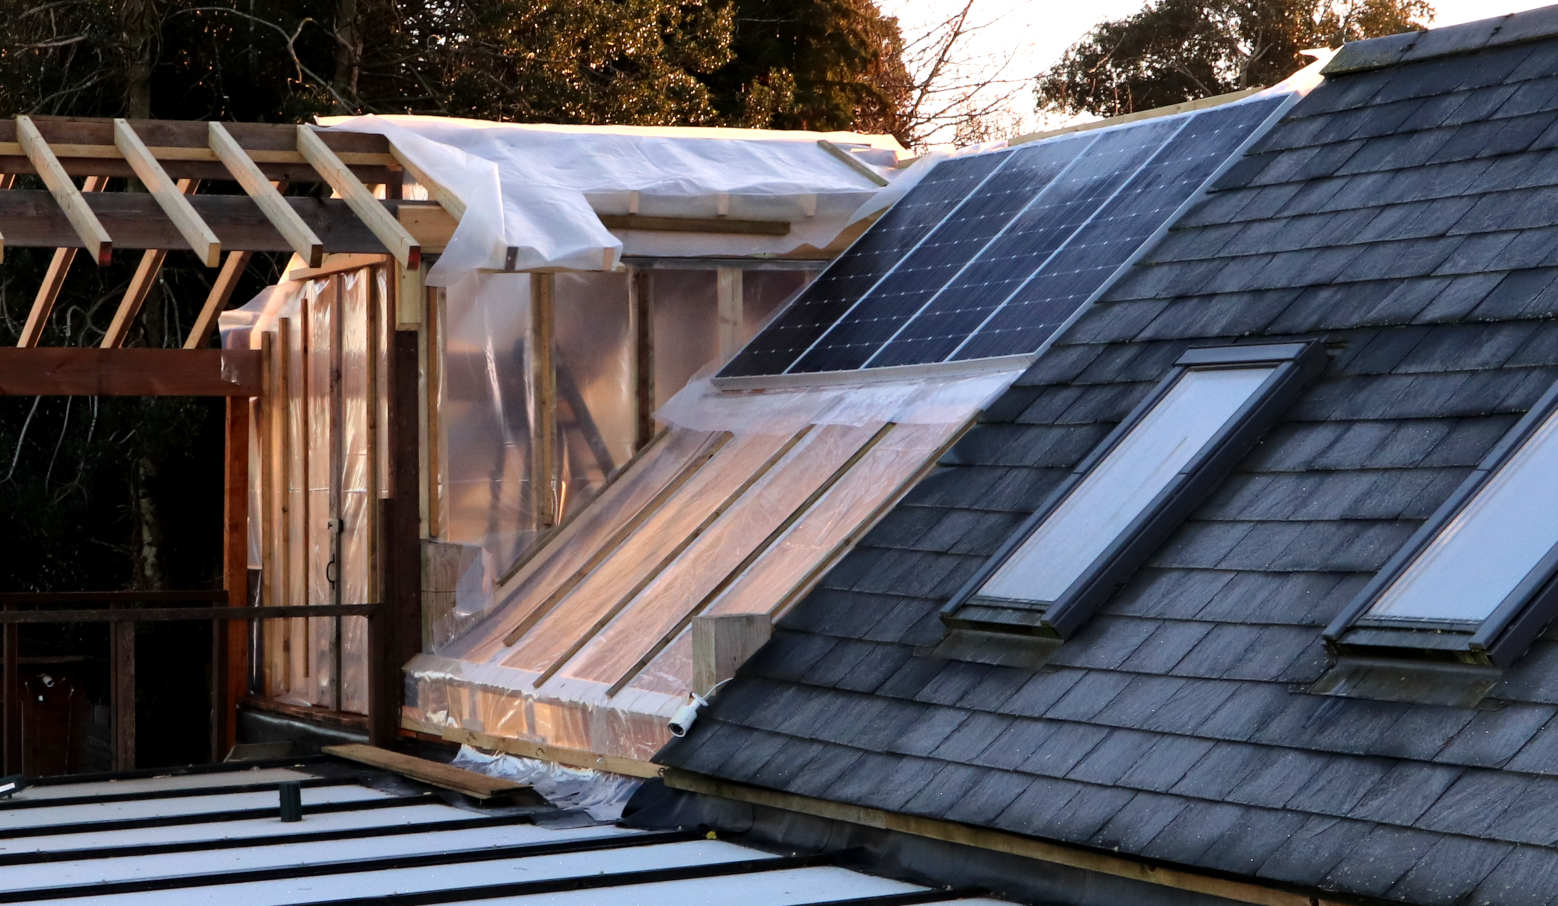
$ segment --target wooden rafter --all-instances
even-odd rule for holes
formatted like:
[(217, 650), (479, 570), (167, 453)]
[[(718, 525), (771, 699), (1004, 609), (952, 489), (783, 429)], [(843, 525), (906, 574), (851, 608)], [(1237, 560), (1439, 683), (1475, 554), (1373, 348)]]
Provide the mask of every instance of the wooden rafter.
[[(78, 250), (72, 247), (61, 247), (56, 249), (35, 298), (26, 322), (17, 342), (18, 347), (26, 348), (38, 345), (66, 276)], [(89, 176), (84, 181), (83, 192), (101, 191), (107, 183), (107, 177)]]
[(300, 124), (297, 128), (298, 149), (323, 179), (347, 204), (363, 223), (379, 240), (402, 267), (415, 270), (420, 267), (420, 244), (368, 189), (363, 183), (310, 126)]
[(210, 147), (233, 177), (258, 206), (267, 219), (286, 240), (294, 252), (312, 267), (320, 266), (323, 254), (323, 244), (316, 233), (288, 203), (277, 187), (267, 177), (221, 123), (211, 122), (208, 130)]
[[(167, 249), (152, 249), (145, 251), (115, 313), (114, 317), (100, 344), (104, 348), (112, 348), (121, 345), (150, 292), (166, 258)], [(181, 197), (193, 193), (198, 187), (197, 181), (187, 179), (179, 181), (175, 189)]]
[(66, 216), (82, 244), (99, 266), (107, 265), (111, 260), (112, 240), (31, 119), (24, 114), (15, 119), (17, 135), (22, 151)]
[(253, 254), (246, 251), (229, 252), (183, 345), (184, 349), (197, 349), (203, 346), (217, 325), (219, 316), (226, 307)]
[(115, 143), (142, 183), (206, 267), (217, 267), (221, 258), (221, 245), (215, 234), (190, 204), (186, 196), (192, 180), (182, 180), (176, 185), (126, 120), (117, 118), (113, 122)]

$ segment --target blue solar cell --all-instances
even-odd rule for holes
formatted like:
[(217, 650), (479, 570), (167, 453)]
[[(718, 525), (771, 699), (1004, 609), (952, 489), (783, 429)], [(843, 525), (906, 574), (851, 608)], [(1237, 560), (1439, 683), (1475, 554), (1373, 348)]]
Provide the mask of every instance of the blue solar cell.
[(782, 372), (836, 322), (912, 248), (1004, 161), (1006, 155), (991, 154), (949, 159), (935, 166), (869, 229), (721, 371), (720, 376), (772, 374)]

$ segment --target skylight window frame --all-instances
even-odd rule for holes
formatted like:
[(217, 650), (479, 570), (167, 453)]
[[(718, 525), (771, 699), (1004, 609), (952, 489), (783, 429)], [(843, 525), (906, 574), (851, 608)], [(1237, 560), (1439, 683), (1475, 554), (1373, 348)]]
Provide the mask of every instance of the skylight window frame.
[(1325, 629), (1321, 636), (1333, 655), (1448, 660), (1502, 667), (1519, 657), (1558, 614), (1558, 540), (1482, 620), (1431, 619), (1372, 615), (1368, 613), (1458, 516), (1467, 509), (1536, 432), (1558, 409), (1558, 384), (1553, 386), (1518, 420), (1438, 509), (1425, 521)]
[[(992, 634), (1059, 641), (1071, 636), (1142, 565), (1227, 476), (1324, 366), (1326, 354), (1320, 341), (1191, 348), (1181, 355), (1159, 383), (1005, 542), (942, 608), (941, 618), (950, 632), (937, 651), (952, 658), (974, 653), (973, 659), (987, 658), (981, 646)], [(1142, 508), (1094, 561), (1084, 568), (1056, 600), (1026, 602), (980, 594), (984, 585), (1002, 567), (1191, 371), (1260, 368), (1273, 369), (1243, 404), (1225, 421), (1186, 465)], [(972, 605), (1032, 612), (1036, 618), (1025, 624), (970, 619), (963, 611)], [(995, 652), (988, 659), (1004, 662), (1012, 659)]]

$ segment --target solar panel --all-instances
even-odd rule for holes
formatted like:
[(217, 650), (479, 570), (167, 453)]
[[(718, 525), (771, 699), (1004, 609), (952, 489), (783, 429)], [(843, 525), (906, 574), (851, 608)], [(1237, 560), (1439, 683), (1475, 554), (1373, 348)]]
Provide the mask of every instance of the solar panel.
[(1003, 235), (942, 292), (933, 306), (908, 326), (903, 335), (883, 349), (872, 365), (899, 365), (942, 361), (955, 350), (1037, 269), (1042, 268), (1080, 227), (1142, 167), (1168, 136), (1181, 128), (1181, 120), (1152, 120), (1137, 128), (1108, 131), (1097, 135), (1092, 145), (1074, 158), (1075, 164), (1020, 214)]
[(938, 164), (721, 372), (720, 377), (843, 371), (1032, 353), (1146, 247), (1182, 207), (1290, 97), (1274, 96), (1096, 131), (1073, 134), (1000, 152), (952, 158)]
[(1275, 100), (1211, 109), (1187, 120), (1183, 129), (1167, 141), (1140, 172), (1112, 198), (984, 322), (977, 326), (951, 357), (960, 360), (1034, 352), (1119, 269), (1130, 262), (1140, 249), (1229, 157), (1278, 104)]
[(1078, 151), (1096, 140), (1092, 136), (1041, 144), (999, 155), (1003, 163), (975, 193), (964, 200), (919, 244), (894, 266), (893, 270), (866, 294), (848, 317), (837, 322), (789, 369), (793, 372), (851, 370), (861, 367), (953, 277), (960, 271), (1077, 156)]
[(834, 324), (911, 249), (1004, 162), (1004, 155), (979, 155), (942, 161), (889, 210), (740, 352), (721, 374), (769, 374), (782, 372)]

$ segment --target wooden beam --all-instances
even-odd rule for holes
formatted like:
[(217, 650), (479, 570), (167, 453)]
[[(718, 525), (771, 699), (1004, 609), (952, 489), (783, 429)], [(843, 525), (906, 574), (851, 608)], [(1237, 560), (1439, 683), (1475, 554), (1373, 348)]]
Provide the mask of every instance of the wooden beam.
[(228, 253), (222, 268), (215, 279), (199, 314), (183, 344), (184, 349), (201, 349), (217, 326), (220, 314), (224, 311), (254, 253), (243, 251), (234, 251)]
[(553, 274), (533, 274), (529, 276), (531, 291), (531, 378), (534, 391), (534, 411), (531, 435), (531, 456), (532, 468), (531, 485), (534, 521), (537, 529), (543, 531), (555, 525), (558, 518), (556, 497), (554, 490), (557, 472), (556, 449), (556, 374), (554, 358), (555, 322), (554, 318), (555, 280)]
[(772, 621), (767, 614), (704, 614), (692, 617), (691, 634), (693, 665), (692, 690), (696, 695), (707, 696), (721, 683), (735, 675), (736, 670), (770, 639), (772, 632)]
[(278, 190), (221, 123), (211, 122), (208, 128), (208, 139), (210, 147), (239, 184), (260, 209), (271, 224), (285, 239), (295, 253), (312, 267), (318, 267), (322, 259), (324, 246), (318, 236), (287, 202)]
[(201, 261), (209, 268), (220, 264), (221, 254), (220, 242), (210, 228), (184, 197), (191, 192), (192, 180), (182, 180), (177, 186), (147, 148), (126, 120), (116, 118), (113, 122), (115, 145), (129, 163), (139, 179)]
[(403, 267), (415, 269), (420, 267), (420, 246), (389, 209), (371, 193), (310, 126), (300, 124), (297, 128), (298, 149), (324, 180), (344, 201)]
[(428, 197), (439, 204), (457, 221), (464, 218), (467, 208), (465, 202), (449, 188), (429, 174), (401, 152), (391, 141), (388, 149), (395, 160), (427, 193)]
[(15, 120), (17, 136), (23, 151), (75, 231), (84, 248), (88, 250), (96, 264), (103, 266), (111, 262), (112, 240), (28, 115), (20, 115)]
[[(66, 247), (56, 249), (35, 298), (27, 320), (17, 342), (17, 347), (30, 347), (38, 345), (65, 279), (78, 249)], [(100, 192), (106, 185), (108, 177), (90, 176), (84, 180), (83, 192)]]
[(789, 221), (746, 220), (723, 217), (678, 217), (632, 214), (597, 214), (606, 229), (617, 230), (635, 230), (665, 232), (687, 232), (744, 235), (785, 236), (792, 230)]
[(889, 180), (870, 167), (846, 149), (828, 139), (819, 139), (817, 143), (820, 148), (843, 163), (875, 185), (884, 187), (889, 184)]
[[(149, 294), (165, 260), (167, 250), (155, 249), (144, 252), (111, 322), (100, 344), (104, 348), (113, 348), (122, 344)], [(195, 191), (198, 185), (195, 180), (180, 180), (175, 190), (182, 196)]]
[[(228, 607), (240, 608), (249, 605), (248, 572), (249, 467), (250, 400), (230, 397), (226, 401), (224, 476), (224, 528), (223, 561), (224, 588)], [(226, 624), (213, 626), (214, 653), (218, 655), (216, 665), (225, 669), (213, 670), (218, 695), (213, 702), (212, 737), (213, 760), (219, 760), (236, 744), (237, 706), (247, 695), (249, 625), (243, 620), (228, 620)]]
[(735, 355), (744, 341), (744, 319), (743, 274), (739, 267), (718, 267), (716, 272), (717, 330), (716, 347), (718, 360), (723, 361)]
[(420, 648), (421, 572), (419, 513), (418, 335), (417, 331), (391, 331), (384, 378), (388, 397), (388, 418), (384, 430), (389, 453), (388, 495), (380, 501), (380, 554), (382, 605), (369, 621), (369, 737), (375, 745), (387, 745), (398, 736), (404, 695), (402, 667)]
[(260, 390), (259, 352), (255, 350), (185, 350), (134, 348), (48, 348), (0, 348), (0, 396), (71, 395), (106, 396), (254, 396)]
[[(113, 235), (115, 248), (184, 250), (185, 242), (149, 196), (143, 193), (99, 192), (84, 196), (89, 209)], [(189, 197), (190, 203), (215, 232), (228, 251), (293, 252), (292, 246), (266, 218), (254, 201), (244, 195), (201, 194)], [(35, 190), (0, 191), (0, 232), (10, 233), (12, 247), (82, 247), (80, 236), (48, 192)], [(342, 200), (294, 196), (283, 199), (321, 239), (325, 252), (383, 254), (387, 249)], [(448, 215), (432, 203), (413, 201), (388, 202), (400, 213), (412, 209), (430, 212), (435, 216), (407, 218), (413, 232), (413, 238), (427, 251), (440, 251), (447, 238)]]
[(652, 271), (630, 267), (628, 277), (628, 293), (629, 317), (634, 338), (633, 345), (635, 389), (634, 409), (635, 415), (635, 449), (644, 449), (656, 435), (654, 414), (656, 396), (655, 381), (654, 318), (652, 302)]
[(407, 778), (482, 800), (525, 792), (538, 804), (544, 804), (528, 785), (373, 746), (360, 744), (325, 745), (322, 750), (325, 754), (399, 774)]

